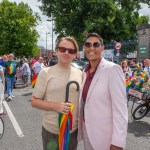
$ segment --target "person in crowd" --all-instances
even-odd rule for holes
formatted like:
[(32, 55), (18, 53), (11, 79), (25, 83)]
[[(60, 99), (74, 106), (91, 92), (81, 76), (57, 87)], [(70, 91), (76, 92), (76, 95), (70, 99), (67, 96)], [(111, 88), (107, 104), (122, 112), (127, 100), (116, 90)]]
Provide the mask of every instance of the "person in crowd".
[(31, 71), (29, 66), (28, 61), (25, 57), (23, 60), (23, 64), (21, 68), (20, 69), (22, 72), (23, 76), (23, 80), (26, 86), (29, 86), (31, 82), (30, 78), (31, 74)]
[(0, 64), (3, 68), (4, 65), (4, 62), (2, 57), (0, 55)]
[(144, 62), (144, 67), (145, 65), (144, 70), (144, 71), (148, 72), (149, 76), (150, 74), (150, 60), (149, 59), (145, 59)]
[(103, 41), (99, 34), (95, 33), (91, 33), (87, 35), (86, 41), (84, 45), (84, 51), (86, 56), (89, 61), (89, 64), (83, 73), (83, 83), (82, 88), (80, 92), (79, 108), (78, 139), (79, 141), (83, 139), (86, 150), (123, 150), (126, 144), (127, 129), (128, 121), (128, 115), (127, 102), (125, 82), (125, 78), (122, 70), (120, 66), (114, 63), (107, 61), (103, 58), (101, 54), (104, 49)]
[(45, 67), (43, 62), (43, 58), (41, 57), (39, 57), (38, 61), (34, 63), (33, 68), (32, 66), (33, 71), (37, 76), (44, 67)]
[(57, 57), (54, 55), (52, 55), (52, 56), (48, 62), (48, 66), (52, 66), (58, 63)]
[(23, 59), (25, 59), (21, 57), (19, 60), (18, 65), (19, 63), (19, 68), (21, 68), (23, 64)]
[(8, 60), (6, 59), (8, 59), (6, 55), (5, 55), (1, 57), (0, 55), (0, 64), (3, 68), (4, 66), (4, 62)]
[[(57, 52), (58, 62), (56, 65), (49, 67), (44, 68), (39, 74), (37, 80), (32, 96), (32, 106), (36, 108), (38, 108), (44, 110), (43, 121), (42, 134), (43, 144), (43, 148), (44, 150), (53, 149), (58, 149), (58, 133), (59, 135), (58, 117), (59, 113), (65, 114), (69, 113), (71, 107), (71, 103), (75, 106), (74, 107), (72, 114), (73, 114), (73, 126), (71, 132), (69, 146), (69, 150), (76, 150), (77, 148), (77, 138), (78, 116), (78, 105), (79, 91), (76, 91), (76, 87), (72, 85), (70, 87), (70, 94), (69, 100), (72, 103), (65, 102), (65, 98), (66, 86), (68, 82), (73, 80), (74, 81), (78, 82), (79, 86), (81, 86), (82, 78), (82, 72), (78, 69), (71, 66), (71, 63), (76, 56), (76, 55), (78, 51), (78, 47), (77, 43), (74, 38), (70, 37), (63, 37), (57, 41), (55, 52), (56, 51)], [(52, 143), (57, 146), (52, 148), (51, 147)]]
[(123, 61), (121, 64), (122, 69), (126, 77), (127, 76), (132, 76), (132, 72), (129, 66), (128, 65), (127, 61)]
[(133, 59), (130, 61), (129, 67), (131, 68), (132, 74), (133, 75), (136, 70), (137, 72), (136, 61), (137, 60)]
[(12, 93), (14, 85), (15, 80), (18, 72), (18, 64), (15, 60), (14, 62), (14, 56), (11, 52), (11, 54), (9, 54), (8, 59), (9, 60), (4, 63), (5, 75), (7, 88), (7, 92), (8, 96), (7, 101), (13, 100), (12, 99), (14, 96)]
[(8, 60), (8, 56), (7, 55), (3, 55), (3, 57), (2, 57), (4, 62), (6, 62)]
[(3, 105), (2, 105), (4, 98), (4, 92), (5, 80), (3, 68), (0, 64), (0, 116), (4, 114)]
[(38, 60), (37, 56), (36, 58), (35, 56), (31, 61), (31, 66), (33, 66), (35, 62), (39, 61)]
[[(2, 65), (4, 68), (4, 63), (8, 60), (8, 56), (7, 55), (3, 55), (2, 58)], [(7, 93), (7, 88), (6, 81), (6, 77), (5, 80), (5, 89), (4, 93)], [(4, 75), (5, 77), (5, 72)]]

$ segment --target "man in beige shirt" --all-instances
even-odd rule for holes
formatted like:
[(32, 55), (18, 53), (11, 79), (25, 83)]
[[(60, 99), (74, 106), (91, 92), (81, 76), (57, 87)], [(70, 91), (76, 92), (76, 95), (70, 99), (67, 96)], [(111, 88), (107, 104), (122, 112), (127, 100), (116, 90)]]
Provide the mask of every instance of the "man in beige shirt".
[[(79, 69), (74, 68), (70, 65), (72, 61), (76, 56), (78, 49), (77, 43), (76, 42), (73, 38), (69, 37), (64, 37), (59, 40), (56, 46), (57, 55), (58, 59), (58, 64), (55, 65), (51, 67), (45, 68), (40, 72), (33, 92), (32, 99), (32, 106), (40, 109), (44, 110), (43, 119), (42, 137), (43, 139), (43, 149), (46, 150), (51, 150), (58, 149), (58, 136), (59, 132), (58, 121), (58, 117), (59, 113), (65, 114), (69, 113), (71, 107), (71, 103), (64, 102), (65, 98), (66, 86), (69, 81), (74, 81), (78, 82), (79, 86), (81, 86), (82, 78), (82, 73)], [(78, 105), (79, 93), (80, 92), (76, 91), (76, 87), (74, 84), (70, 86), (69, 101), (74, 104), (73, 115), (73, 127), (71, 133), (69, 147), (70, 150), (76, 150), (77, 148), (77, 140), (78, 112)]]

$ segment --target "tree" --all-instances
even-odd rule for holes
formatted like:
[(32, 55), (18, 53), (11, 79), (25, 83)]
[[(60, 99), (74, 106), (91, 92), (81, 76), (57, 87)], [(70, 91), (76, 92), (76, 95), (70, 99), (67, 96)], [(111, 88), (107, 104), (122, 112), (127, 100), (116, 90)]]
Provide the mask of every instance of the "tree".
[(67, 0), (63, 1), (57, 0), (38, 0), (42, 2), (42, 6), (40, 8), (43, 12), (45, 14), (50, 17), (54, 19), (55, 23), (55, 27), (54, 29), (56, 33), (60, 36), (69, 35), (76, 37), (80, 44), (82, 44), (85, 39), (85, 37), (84, 33), (89, 32), (96, 32), (100, 34), (104, 39), (105, 41), (109, 41), (114, 40), (116, 41), (128, 39), (134, 39), (136, 36), (136, 27), (141, 24), (149, 22), (148, 21), (148, 17), (146, 16), (139, 16), (138, 10), (139, 10), (141, 6), (139, 2), (141, 2), (149, 4), (149, 0), (93, 0)]
[(9, 53), (14, 52), (16, 56), (33, 56), (37, 47), (37, 42), (38, 34), (35, 28), (38, 20), (40, 19), (37, 13), (33, 13), (33, 12), (30, 7), (22, 2), (18, 4), (15, 2), (10, 2), (7, 0), (3, 0), (0, 4), (0, 54), (5, 54)]

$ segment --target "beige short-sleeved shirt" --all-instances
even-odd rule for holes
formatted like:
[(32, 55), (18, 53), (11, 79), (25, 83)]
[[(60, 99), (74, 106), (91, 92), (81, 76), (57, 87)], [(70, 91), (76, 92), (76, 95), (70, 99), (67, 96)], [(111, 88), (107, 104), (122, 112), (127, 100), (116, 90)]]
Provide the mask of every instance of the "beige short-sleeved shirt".
[[(78, 82), (80, 87), (81, 87), (82, 77), (82, 71), (81, 71), (78, 69), (71, 67), (71, 69), (65, 70), (61, 68), (57, 65), (54, 65), (54, 66), (46, 68), (43, 69), (40, 73), (37, 80), (34, 90), (32, 95), (38, 98), (46, 101), (55, 102), (61, 102), (65, 101), (66, 90), (66, 86), (69, 81), (76, 81)], [(58, 121), (58, 117), (59, 113), (54, 111), (44, 111), (43, 116), (43, 124), (44, 128), (50, 132), (57, 134), (59, 133)], [(73, 103), (74, 104), (73, 115), (73, 128), (71, 132), (75, 131), (77, 129), (78, 119), (78, 105), (79, 95), (79, 91), (76, 91), (76, 86), (75, 84), (71, 84), (69, 90), (69, 101)]]

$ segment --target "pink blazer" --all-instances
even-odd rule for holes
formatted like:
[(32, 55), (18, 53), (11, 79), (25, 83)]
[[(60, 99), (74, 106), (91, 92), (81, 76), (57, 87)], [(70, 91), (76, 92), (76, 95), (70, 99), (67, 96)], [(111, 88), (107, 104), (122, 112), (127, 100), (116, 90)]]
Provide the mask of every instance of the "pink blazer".
[[(127, 129), (128, 121), (128, 117), (127, 100), (126, 95), (125, 78), (122, 70), (120, 66), (115, 64), (111, 62), (106, 61), (103, 57), (98, 67), (90, 86), (87, 96), (86, 102), (84, 107), (85, 123), (86, 128), (89, 139), (94, 150), (110, 150), (110, 145), (112, 144), (124, 148), (126, 143)], [(79, 111), (78, 136), (78, 140), (82, 140), (82, 134), (83, 110), (82, 89), (81, 90), (79, 104)], [(83, 86), (86, 80), (86, 74), (84, 71), (83, 76)]]

